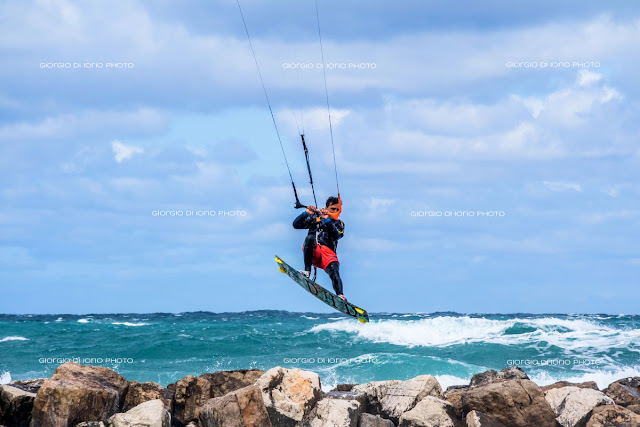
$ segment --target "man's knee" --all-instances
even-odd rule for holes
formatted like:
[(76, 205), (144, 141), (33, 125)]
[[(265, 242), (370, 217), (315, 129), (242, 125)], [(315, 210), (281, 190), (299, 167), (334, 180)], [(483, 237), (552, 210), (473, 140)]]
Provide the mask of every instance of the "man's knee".
[(329, 275), (334, 274), (339, 274), (339, 262), (335, 261), (333, 261), (328, 264), (326, 268), (326, 271)]

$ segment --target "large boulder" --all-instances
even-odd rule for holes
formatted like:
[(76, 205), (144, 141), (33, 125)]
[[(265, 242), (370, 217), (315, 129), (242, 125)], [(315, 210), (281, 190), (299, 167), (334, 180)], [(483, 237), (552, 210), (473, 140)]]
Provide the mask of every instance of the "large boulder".
[(589, 388), (594, 390), (599, 391), (596, 381), (591, 381), (579, 383), (574, 383), (566, 381), (559, 381), (552, 384), (544, 386), (541, 386), (541, 391), (545, 392), (552, 389), (565, 387), (572, 386), (580, 388)]
[(399, 427), (463, 427), (462, 421), (457, 417), (453, 408), (447, 401), (428, 395), (422, 399), (410, 410), (402, 414), (399, 418)]
[(366, 413), (362, 413), (359, 418), (358, 427), (395, 427), (394, 423), (390, 420), (381, 418), (379, 415), (374, 415)]
[(324, 398), (317, 403), (307, 418), (302, 424), (305, 427), (357, 427), (359, 415), (362, 407), (361, 403), (356, 400), (352, 400), (329, 398)]
[(3, 425), (19, 427), (28, 426), (31, 420), (31, 412), (33, 408), (33, 404), (36, 394), (10, 385), (0, 385), (0, 425)]
[(481, 412), (474, 410), (467, 414), (465, 420), (467, 427), (506, 427), (505, 425), (493, 418)]
[(389, 380), (387, 381), (373, 381), (368, 383), (357, 385), (352, 388), (353, 392), (365, 394), (366, 398), (366, 406), (363, 410), (366, 412), (376, 415), (381, 413), (381, 401), (389, 389), (402, 382), (399, 380)]
[(275, 367), (266, 372), (256, 381), (256, 385), (260, 390), (272, 424), (279, 427), (292, 427), (303, 420), (311, 411), (322, 394), (319, 374), (298, 369), (288, 369), (280, 367)]
[(171, 418), (169, 413), (166, 409), (164, 403), (161, 399), (158, 399), (145, 402), (131, 409), (125, 413), (119, 413), (112, 416), (108, 421), (110, 427), (170, 427), (171, 423)]
[(149, 382), (139, 383), (135, 381), (130, 381), (129, 386), (123, 406), (122, 411), (125, 412), (145, 402), (158, 399), (161, 400), (166, 410), (171, 413), (173, 412), (173, 397), (175, 392), (167, 389), (153, 382)]
[(610, 384), (604, 391), (604, 393), (613, 399), (617, 405), (627, 407), (631, 405), (636, 405), (640, 404), (640, 377), (630, 377), (618, 380)]
[(32, 413), (31, 427), (50, 426), (74, 426), (79, 423), (89, 420), (96, 421), (105, 421), (112, 415), (120, 411), (124, 400), (128, 385), (127, 380), (115, 372), (107, 368), (94, 366), (86, 366), (70, 362), (59, 366), (55, 370), (51, 378), (47, 379), (37, 392)]
[(197, 377), (189, 375), (184, 377), (175, 383), (167, 386), (168, 391), (175, 390), (174, 403), (174, 418), (177, 424), (184, 425), (197, 419), (197, 415), (198, 409), (204, 405), (209, 399), (223, 396), (230, 392), (252, 385), (265, 372), (257, 369), (250, 370), (223, 371), (212, 373), (206, 373)]
[(602, 405), (604, 406), (599, 406), (594, 409), (591, 416), (586, 424), (586, 427), (633, 427), (640, 426), (640, 415), (630, 411), (623, 407), (618, 405)]
[(272, 425), (264, 403), (262, 393), (258, 387), (252, 385), (231, 392), (222, 397), (218, 397), (211, 399), (203, 406), (199, 410), (198, 419), (201, 427), (271, 427)]
[(555, 413), (557, 421), (564, 427), (571, 427), (583, 425), (586, 421), (594, 408), (601, 405), (613, 405), (614, 403), (612, 399), (601, 392), (588, 388), (581, 388), (571, 386), (552, 389), (545, 393), (545, 398)]
[(536, 384), (529, 380), (514, 379), (491, 383), (480, 387), (471, 388), (462, 396), (463, 408), (464, 413), (476, 410), (488, 415), (509, 427), (526, 427), (530, 426), (543, 427), (556, 427), (555, 414), (546, 400), (542, 391)]
[(380, 384), (376, 387), (370, 388), (358, 386), (352, 389), (356, 392), (364, 392), (366, 395), (368, 390), (373, 398), (368, 400), (379, 402), (379, 411), (375, 412), (397, 423), (401, 415), (406, 412), (411, 410), (420, 400), (427, 396), (443, 397), (441, 388), (435, 377), (428, 375), (422, 375), (409, 380), (397, 382), (381, 389)]

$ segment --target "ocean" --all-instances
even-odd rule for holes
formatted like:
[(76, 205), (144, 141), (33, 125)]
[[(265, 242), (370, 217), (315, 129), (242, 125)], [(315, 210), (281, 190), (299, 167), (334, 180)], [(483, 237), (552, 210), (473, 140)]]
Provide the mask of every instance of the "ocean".
[(164, 386), (185, 376), (225, 370), (256, 368), (266, 370), (276, 366), (312, 370), (320, 375), (323, 389), (328, 390), (342, 383), (362, 383), (376, 380), (407, 379), (424, 374), (434, 375), (443, 387), (468, 383), (472, 375), (489, 369), (500, 370), (517, 364), (540, 386), (563, 380), (578, 382), (594, 380), (602, 390), (612, 381), (629, 376), (640, 376), (640, 316), (559, 314), (534, 315), (530, 314), (386, 313), (370, 313), (371, 323), (363, 324), (338, 313), (293, 313), (285, 311), (253, 311), (236, 313), (191, 312), (185, 313), (61, 315), (0, 315), (0, 384), (16, 380), (49, 377), (59, 364), (69, 361), (111, 368), (128, 379), (140, 382), (153, 381)]

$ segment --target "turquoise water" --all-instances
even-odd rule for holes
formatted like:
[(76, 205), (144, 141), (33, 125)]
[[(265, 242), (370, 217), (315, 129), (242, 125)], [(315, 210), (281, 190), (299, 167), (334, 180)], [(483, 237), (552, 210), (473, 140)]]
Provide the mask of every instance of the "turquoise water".
[(372, 321), (365, 325), (339, 314), (293, 313), (282, 311), (255, 311), (238, 313), (214, 313), (204, 312), (182, 313), (68, 315), (0, 315), (0, 384), (13, 380), (48, 377), (58, 365), (67, 360), (112, 368), (129, 380), (153, 381), (165, 386), (185, 376), (224, 370), (255, 368), (266, 370), (274, 366), (295, 367), (319, 372), (325, 391), (340, 383), (361, 383), (375, 380), (406, 379), (422, 374), (436, 375), (442, 386), (468, 383), (472, 375), (488, 369), (499, 370), (518, 363), (536, 383), (543, 385), (559, 380), (580, 381), (595, 380), (602, 389), (618, 378), (640, 375), (640, 316), (551, 314), (547, 315), (516, 314), (512, 315), (439, 313), (425, 314), (370, 314)]

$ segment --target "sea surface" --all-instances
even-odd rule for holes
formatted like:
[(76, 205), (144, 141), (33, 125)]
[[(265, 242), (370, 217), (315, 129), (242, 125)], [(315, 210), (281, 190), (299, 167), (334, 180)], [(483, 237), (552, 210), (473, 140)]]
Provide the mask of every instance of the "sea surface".
[(69, 361), (112, 368), (129, 380), (152, 381), (164, 386), (185, 376), (225, 370), (256, 368), (266, 370), (276, 366), (312, 370), (320, 375), (323, 389), (328, 390), (341, 383), (362, 383), (375, 380), (408, 379), (423, 374), (434, 375), (443, 387), (468, 383), (473, 374), (518, 365), (540, 386), (564, 379), (575, 382), (594, 380), (602, 390), (614, 380), (629, 376), (640, 376), (640, 316), (556, 314), (461, 314), (448, 312), (427, 314), (373, 313), (369, 324), (362, 324), (338, 313), (294, 313), (283, 311), (254, 311), (237, 313), (188, 312), (181, 313), (65, 315), (0, 315), (0, 384), (15, 380), (49, 377), (59, 364)]

